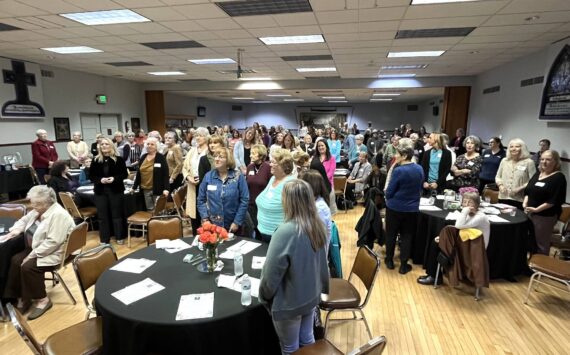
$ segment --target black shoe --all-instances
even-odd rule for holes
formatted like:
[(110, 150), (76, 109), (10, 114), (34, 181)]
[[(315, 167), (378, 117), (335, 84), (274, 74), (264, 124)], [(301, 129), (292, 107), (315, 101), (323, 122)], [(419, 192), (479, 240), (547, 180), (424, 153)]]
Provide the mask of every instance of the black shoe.
[(404, 275), (405, 274), (412, 270), (412, 266), (406, 263), (401, 264), (401, 265), (399, 269), (399, 273)]
[(394, 265), (393, 260), (390, 258), (385, 258), (385, 263), (387, 268), (391, 270), (395, 268)]
[[(426, 285), (433, 285), (435, 281), (435, 278), (429, 275), (425, 276), (425, 277), (423, 276), (418, 278), (417, 281), (419, 284)], [(438, 280), (437, 285), (441, 285), (443, 282), (442, 278), (441, 276)]]

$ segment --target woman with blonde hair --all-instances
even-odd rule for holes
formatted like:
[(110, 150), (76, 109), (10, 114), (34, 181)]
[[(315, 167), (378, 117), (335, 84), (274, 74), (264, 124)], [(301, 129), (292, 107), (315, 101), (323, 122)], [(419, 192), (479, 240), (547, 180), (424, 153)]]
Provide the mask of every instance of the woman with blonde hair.
[(442, 137), (439, 133), (430, 133), (428, 144), (432, 147), (424, 153), (421, 164), (424, 171), (424, 180), (423, 187), (424, 191), (441, 193), (445, 187), (447, 177), (450, 171), (452, 164), (452, 156), (450, 151), (445, 148), (445, 143)]
[(109, 243), (113, 233), (118, 243), (122, 245), (126, 234), (124, 228), (125, 220), (123, 204), (125, 187), (123, 181), (128, 175), (127, 167), (123, 159), (119, 154), (111, 139), (102, 136), (99, 143), (98, 154), (93, 160), (89, 172), (91, 181), (94, 183), (95, 204), (97, 208), (97, 213), (99, 221), (99, 233), (101, 243)]
[(191, 147), (184, 161), (182, 172), (185, 180), (188, 184), (186, 202), (186, 214), (191, 220), (193, 234), (196, 235), (196, 231), (200, 224), (200, 217), (197, 208), (197, 192), (200, 184), (199, 169), (200, 159), (208, 153), (208, 145), (209, 133), (207, 128), (203, 127), (199, 127), (194, 131), (193, 138), (197, 145)]
[(530, 179), (536, 172), (536, 167), (530, 156), (528, 149), (524, 141), (518, 137), (509, 141), (506, 158), (502, 160), (497, 171), (495, 181), (499, 190), (499, 202), (514, 206), (522, 210), (522, 204), (524, 197), (524, 191)]
[(149, 136), (145, 142), (147, 153), (141, 156), (140, 168), (137, 172), (133, 186), (133, 189), (140, 187), (143, 193), (147, 210), (153, 210), (156, 198), (160, 195), (169, 196), (169, 171), (168, 164), (165, 157), (158, 152), (159, 142), (157, 138)]
[(318, 215), (311, 188), (307, 182), (296, 179), (285, 183), (282, 194), (282, 207), (284, 211), (284, 221), (275, 232), (270, 243), (265, 264), (262, 270), (259, 291), (259, 300), (270, 312), (283, 354), (291, 354), (300, 347), (314, 343), (313, 325), (314, 309), (319, 304), (321, 293), (329, 293), (329, 278), (326, 251), (326, 243), (327, 239), (325, 226)]
[(169, 131), (164, 134), (166, 149), (166, 159), (169, 171), (169, 176), (170, 192), (182, 185), (182, 178), (183, 180), (182, 172), (183, 158), (182, 149), (178, 143), (178, 135), (173, 131)]

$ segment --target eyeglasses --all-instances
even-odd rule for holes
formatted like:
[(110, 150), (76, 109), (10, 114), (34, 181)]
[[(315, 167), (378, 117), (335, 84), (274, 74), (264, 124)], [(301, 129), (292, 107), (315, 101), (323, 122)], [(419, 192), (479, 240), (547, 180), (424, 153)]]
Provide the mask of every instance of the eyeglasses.
[(215, 154), (214, 159), (224, 160), (227, 159), (226, 156), (222, 155), (216, 155)]

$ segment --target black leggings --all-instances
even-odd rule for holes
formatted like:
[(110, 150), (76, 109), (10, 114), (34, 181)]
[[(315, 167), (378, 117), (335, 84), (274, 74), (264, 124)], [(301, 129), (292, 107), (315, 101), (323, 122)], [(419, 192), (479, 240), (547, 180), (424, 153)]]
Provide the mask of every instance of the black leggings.
[(411, 251), (411, 247), (413, 236), (416, 231), (416, 227), (418, 215), (418, 212), (399, 212), (386, 207), (386, 258), (390, 259), (394, 258), (394, 254), (396, 242), (396, 237), (399, 231), (400, 237), (400, 260), (405, 263), (410, 257)]

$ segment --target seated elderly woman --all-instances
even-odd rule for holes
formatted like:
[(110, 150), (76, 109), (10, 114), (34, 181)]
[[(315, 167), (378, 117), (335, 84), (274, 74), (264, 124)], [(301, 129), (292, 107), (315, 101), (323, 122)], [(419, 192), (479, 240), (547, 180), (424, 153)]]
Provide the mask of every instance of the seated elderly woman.
[(16, 222), (8, 234), (0, 238), (0, 242), (13, 238), (23, 233), (25, 237), (25, 250), (13, 256), (4, 293), (5, 298), (18, 299), (18, 307), (22, 314), (26, 312), (34, 305), (28, 316), (29, 321), (38, 318), (51, 308), (52, 304), (46, 293), (44, 281), (44, 273), (52, 270), (60, 263), (65, 247), (65, 241), (68, 234), (75, 226), (73, 219), (65, 209), (58, 204), (54, 190), (44, 185), (39, 185), (31, 188), (27, 195), (31, 202), (33, 210)]
[[(480, 195), (476, 192), (463, 193), (462, 208), (461, 214), (455, 223), (455, 227), (459, 230), (475, 229), (482, 233), (485, 249), (488, 246), (490, 233), (490, 223), (488, 218), (483, 212), (479, 210), (480, 202)], [(437, 269), (437, 256), (439, 252), (439, 247), (435, 245), (439, 242), (439, 237), (436, 237), (428, 253), (426, 264), (426, 269), (427, 275), (421, 276), (417, 279), (417, 282), (423, 285), (433, 285), (434, 283)], [(438, 285), (443, 282), (441, 275), (438, 279)]]

